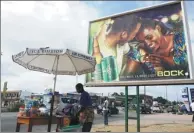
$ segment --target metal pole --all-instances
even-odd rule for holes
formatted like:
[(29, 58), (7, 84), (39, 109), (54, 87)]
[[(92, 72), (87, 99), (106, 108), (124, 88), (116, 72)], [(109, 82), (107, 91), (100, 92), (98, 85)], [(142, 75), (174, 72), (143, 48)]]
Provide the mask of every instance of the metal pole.
[(146, 86), (144, 86), (144, 105), (146, 102)]
[(167, 90), (167, 85), (166, 88), (166, 99), (168, 102)]
[(139, 90), (139, 86), (136, 86), (136, 91), (137, 95), (136, 93), (137, 96), (136, 101), (137, 99), (136, 103), (137, 101), (137, 106), (136, 110), (137, 116), (137, 132), (140, 132), (140, 101)]
[(59, 56), (55, 57), (57, 58), (56, 70), (54, 80), (54, 87), (51, 101), (50, 115), (49, 119), (47, 132), (50, 132), (51, 131), (52, 117), (53, 112), (54, 100), (56, 85), (57, 78), (58, 64)]
[(125, 132), (128, 132), (128, 86), (125, 86)]
[(78, 82), (78, 75), (76, 73), (76, 85)]

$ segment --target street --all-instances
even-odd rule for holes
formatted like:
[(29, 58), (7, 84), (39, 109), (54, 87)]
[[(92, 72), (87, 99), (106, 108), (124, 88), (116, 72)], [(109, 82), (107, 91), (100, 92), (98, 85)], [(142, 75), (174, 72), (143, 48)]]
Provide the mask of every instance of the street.
[[(16, 117), (17, 113), (1, 113), (1, 131), (4, 132), (15, 132), (16, 124)], [(122, 112), (118, 115), (115, 115), (111, 117), (109, 117), (109, 121), (114, 122), (118, 121), (119, 120), (123, 120), (124, 118), (124, 114)], [(95, 116), (94, 125), (100, 124), (103, 123), (103, 116), (96, 114)], [(47, 130), (47, 126), (34, 126), (33, 128), (33, 132), (40, 131), (44, 131), (46, 132)], [(25, 125), (21, 125), (21, 127), (20, 131), (24, 132), (27, 131), (27, 126)], [(52, 125), (52, 130), (55, 130), (56, 126), (57, 125)]]
[[(141, 117), (141, 126), (144, 125), (167, 123), (178, 123), (191, 124), (191, 120), (192, 116), (190, 115), (176, 115), (165, 113), (157, 114), (141, 114), (140, 119)], [(4, 132), (15, 132), (16, 122), (16, 117), (17, 113), (1, 113), (1, 131)], [(111, 125), (124, 125), (124, 112), (120, 111), (119, 115), (114, 115), (110, 117), (109, 118), (109, 123), (111, 123)], [(103, 116), (97, 114), (96, 113), (93, 127), (94, 127), (98, 125), (103, 125)], [(41, 131), (42, 132), (46, 132), (47, 130), (47, 126), (34, 126), (33, 128), (33, 132), (37, 132)], [(27, 130), (27, 126), (25, 125), (21, 125), (21, 132), (26, 132)], [(136, 120), (130, 120), (129, 118), (129, 124), (136, 124)], [(129, 116), (135, 116), (135, 112), (129, 112)], [(52, 131), (55, 131), (56, 125), (52, 125)]]

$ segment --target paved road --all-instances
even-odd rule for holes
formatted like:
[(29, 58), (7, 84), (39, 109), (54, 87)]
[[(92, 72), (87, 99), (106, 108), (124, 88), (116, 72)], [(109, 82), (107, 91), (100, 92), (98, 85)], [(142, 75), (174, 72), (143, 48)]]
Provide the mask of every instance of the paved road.
[[(17, 113), (1, 113), (1, 131), (4, 132), (15, 132), (16, 122), (16, 117)], [(109, 121), (114, 122), (118, 121), (119, 120), (123, 120), (124, 118), (124, 113), (121, 112), (119, 115), (117, 115), (109, 117)], [(103, 123), (103, 117), (101, 115), (97, 115), (96, 113), (95, 117), (94, 124), (95, 125)], [(47, 129), (47, 126), (34, 126), (33, 128), (33, 132), (40, 131), (45, 131), (46, 133)], [(21, 130), (19, 131), (27, 131), (27, 127), (25, 125), (21, 125)], [(52, 130), (55, 130), (56, 126), (57, 125), (53, 125), (52, 128)]]
[[(141, 125), (155, 124), (164, 123), (183, 123), (188, 124), (186, 123), (191, 123), (191, 117), (193, 116), (185, 115), (178, 116), (180, 115), (164, 114), (149, 114), (145, 115), (142, 115), (140, 116), (141, 120)], [(15, 132), (16, 122), (16, 113), (1, 113), (1, 131), (4, 132)], [(114, 115), (110, 117), (109, 118), (109, 122), (118, 125), (124, 124), (124, 112), (121, 111), (119, 115)], [(94, 126), (96, 126), (103, 123), (103, 117), (100, 115), (95, 114)], [(38, 131), (46, 132), (47, 130), (47, 126), (34, 126), (33, 128), (33, 132), (40, 132)], [(27, 128), (24, 124), (23, 126), (22, 124), (20, 132), (26, 132), (27, 130)], [(129, 120), (129, 124), (136, 124), (136, 120)], [(135, 112), (131, 112), (130, 111), (129, 116), (135, 116)], [(56, 127), (56, 125), (52, 125), (52, 130), (54, 131)]]

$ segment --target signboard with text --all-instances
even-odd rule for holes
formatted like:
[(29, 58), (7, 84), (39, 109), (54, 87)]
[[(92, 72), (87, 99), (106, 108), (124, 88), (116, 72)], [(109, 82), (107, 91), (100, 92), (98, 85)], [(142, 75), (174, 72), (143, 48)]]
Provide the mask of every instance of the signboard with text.
[(194, 99), (194, 88), (190, 88), (191, 101), (191, 103)]
[(186, 79), (190, 79), (192, 76), (190, 58), (191, 60), (191, 52), (188, 48), (189, 44), (186, 32), (185, 20), (183, 7), (181, 2), (174, 2), (151, 8), (130, 12), (101, 19), (90, 22), (89, 30), (88, 53), (96, 58), (96, 63), (95, 72), (87, 74), (86, 79), (86, 83), (98, 82), (99, 83), (114, 82), (115, 84), (120, 81), (125, 82), (131, 82), (135, 80), (147, 80), (153, 82), (153, 80)]

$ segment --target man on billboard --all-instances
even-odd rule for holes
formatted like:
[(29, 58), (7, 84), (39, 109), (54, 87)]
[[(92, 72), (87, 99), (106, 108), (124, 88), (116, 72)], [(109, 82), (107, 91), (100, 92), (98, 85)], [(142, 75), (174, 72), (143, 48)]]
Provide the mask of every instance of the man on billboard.
[[(102, 69), (102, 76), (99, 73), (99, 77), (103, 77), (104, 75), (108, 75), (113, 77), (115, 75), (119, 75), (119, 81), (124, 80), (134, 79), (159, 78), (165, 79), (168, 78), (189, 78), (188, 61), (187, 56), (187, 52), (184, 32), (183, 27), (183, 23), (180, 5), (175, 5), (172, 10), (168, 10), (165, 12), (163, 8), (155, 12), (150, 10), (150, 11), (128, 14), (123, 15), (92, 23), (91, 26), (90, 32), (89, 49), (89, 53), (94, 53), (92, 55), (96, 57), (97, 62), (99, 71)], [(108, 77), (103, 78), (99, 81), (109, 82), (114, 80), (118, 81), (118, 78), (111, 78), (111, 80), (103, 80)], [(110, 56), (114, 56), (115, 60), (111, 62), (112, 58), (109, 59)], [(113, 69), (118, 69), (119, 70), (110, 70)], [(105, 63), (103, 62), (106, 57)], [(159, 18), (161, 15), (163, 18)], [(113, 63), (111, 64), (111, 66), (109, 62)], [(108, 64), (107, 66), (103, 64)]]
[[(184, 36), (183, 31), (173, 31), (167, 27), (161, 22), (155, 20), (147, 19), (135, 19), (138, 21), (133, 21), (129, 23), (129, 27), (136, 27), (132, 30), (126, 30), (128, 22), (125, 15), (125, 19), (119, 18), (120, 19), (115, 19), (113, 24), (108, 28), (110, 29), (106, 37), (107, 44), (110, 46), (119, 45), (124, 45), (128, 40), (128, 45), (131, 45), (131, 40), (141, 42), (143, 43), (131, 46), (127, 54), (128, 56), (128, 65), (124, 71), (125, 75), (130, 75), (130, 73), (134, 74), (139, 71), (138, 68), (144, 69), (144, 73), (149, 74), (154, 74), (158, 71), (171, 70), (181, 70), (187, 73), (188, 66), (186, 49)], [(181, 74), (176, 76), (184, 76), (184, 73), (179, 73)], [(125, 21), (127, 22), (121, 22)]]

